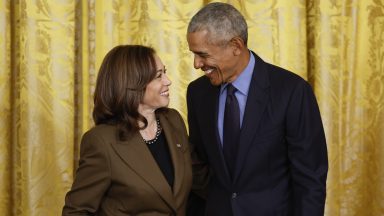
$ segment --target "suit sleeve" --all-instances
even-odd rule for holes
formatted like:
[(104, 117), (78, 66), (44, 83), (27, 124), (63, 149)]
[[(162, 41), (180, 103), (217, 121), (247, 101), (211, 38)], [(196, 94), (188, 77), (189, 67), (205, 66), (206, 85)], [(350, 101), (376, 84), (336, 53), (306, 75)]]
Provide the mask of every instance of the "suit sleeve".
[(291, 96), (291, 100), (289, 104), (286, 122), (287, 126), (288, 158), (289, 157), (293, 183), (294, 203), (294, 207), (295, 215), (305, 215), (320, 216), (324, 215), (324, 209), (326, 194), (326, 181), (328, 168), (328, 164), (326, 142), (322, 123), (319, 110), (315, 96), (311, 88), (307, 82), (302, 82), (296, 88)]
[(103, 148), (105, 143), (95, 135), (88, 132), (83, 136), (81, 144), (79, 166), (71, 189), (67, 194), (65, 198), (65, 203), (62, 214), (63, 216), (76, 215), (95, 215), (99, 207), (101, 201), (110, 184), (110, 172), (109, 161), (107, 155), (107, 151)]
[(205, 207), (205, 202), (204, 198), (206, 195), (206, 189), (209, 179), (209, 169), (206, 155), (204, 150), (202, 141), (201, 136), (199, 131), (197, 118), (195, 114), (196, 110), (194, 106), (197, 106), (193, 102), (191, 87), (189, 86), (187, 90), (187, 103), (188, 115), (189, 137), (192, 165), (193, 178), (192, 191), (190, 195), (188, 200), (187, 211), (187, 216), (200, 215), (204, 215)]
[(192, 92), (190, 87), (188, 87), (187, 94), (188, 121), (189, 129), (189, 140), (191, 153), (193, 173), (193, 183), (192, 190), (197, 192), (201, 192), (200, 194), (204, 193), (205, 187), (207, 186), (209, 173), (207, 157), (203, 145), (203, 143), (198, 125), (198, 121), (195, 112), (197, 104), (194, 104), (193, 99)]

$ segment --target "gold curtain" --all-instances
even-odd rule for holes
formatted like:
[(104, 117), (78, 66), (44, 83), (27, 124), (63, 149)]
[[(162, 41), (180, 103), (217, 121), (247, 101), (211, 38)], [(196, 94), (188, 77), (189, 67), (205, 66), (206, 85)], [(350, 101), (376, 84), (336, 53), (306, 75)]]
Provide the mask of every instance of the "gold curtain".
[[(69, 190), (78, 159), (78, 146), (81, 135), (93, 125), (91, 117), (93, 91), (98, 68), (105, 53), (117, 44), (142, 44), (154, 47), (167, 67), (172, 81), (170, 106), (177, 109), (186, 117), (185, 95), (187, 83), (203, 74), (193, 69), (192, 60), (185, 37), (186, 27), (191, 16), (202, 6), (211, 1), (169, 0), (21, 0), (0, 0), (0, 215), (42, 216), (60, 215), (65, 193)], [(232, 0), (227, 2), (231, 3), (245, 15), (249, 26), (249, 47), (267, 61), (291, 70), (308, 80), (312, 85), (317, 96), (326, 132), (330, 166), (327, 185), (326, 216), (375, 216), (384, 215), (384, 13), (384, 0)]]

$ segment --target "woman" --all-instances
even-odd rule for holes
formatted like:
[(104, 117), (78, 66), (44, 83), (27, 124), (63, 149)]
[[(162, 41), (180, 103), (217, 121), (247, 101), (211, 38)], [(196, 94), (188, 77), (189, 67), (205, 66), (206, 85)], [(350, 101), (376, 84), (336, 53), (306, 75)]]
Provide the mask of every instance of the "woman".
[(98, 75), (94, 97), (94, 105), (93, 116), (96, 126), (84, 134), (81, 141), (80, 160), (73, 186), (66, 196), (62, 215), (106, 215), (110, 216), (135, 215), (145, 216), (156, 215), (185, 215), (186, 203), (192, 180), (191, 163), (186, 128), (180, 115), (176, 110), (168, 108), (169, 100), (169, 87), (171, 83), (166, 74), (166, 70), (162, 62), (153, 49), (148, 47), (137, 45), (116, 46), (108, 53), (103, 61)]

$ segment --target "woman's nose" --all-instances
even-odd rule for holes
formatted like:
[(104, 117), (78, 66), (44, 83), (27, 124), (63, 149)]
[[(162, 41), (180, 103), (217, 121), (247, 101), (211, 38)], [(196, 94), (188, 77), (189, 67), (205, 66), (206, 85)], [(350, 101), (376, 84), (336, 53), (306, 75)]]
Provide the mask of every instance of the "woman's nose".
[(168, 86), (171, 85), (172, 82), (171, 81), (167, 75), (165, 73), (164, 75), (164, 84)]

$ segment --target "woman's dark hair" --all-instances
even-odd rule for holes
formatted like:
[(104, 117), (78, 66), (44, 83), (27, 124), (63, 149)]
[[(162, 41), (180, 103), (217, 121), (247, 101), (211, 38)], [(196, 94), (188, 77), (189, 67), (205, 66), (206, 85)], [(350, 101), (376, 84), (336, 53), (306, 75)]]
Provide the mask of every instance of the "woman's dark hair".
[[(143, 98), (146, 87), (156, 76), (155, 49), (140, 45), (121, 45), (115, 47), (107, 53), (102, 63), (98, 74), (94, 96), (94, 101), (93, 118), (96, 125), (103, 124), (110, 124), (118, 126), (118, 135), (120, 140), (125, 140), (130, 133), (135, 132), (147, 126), (148, 122), (138, 111), (138, 107)], [(138, 123), (140, 120), (145, 125), (141, 128)]]

